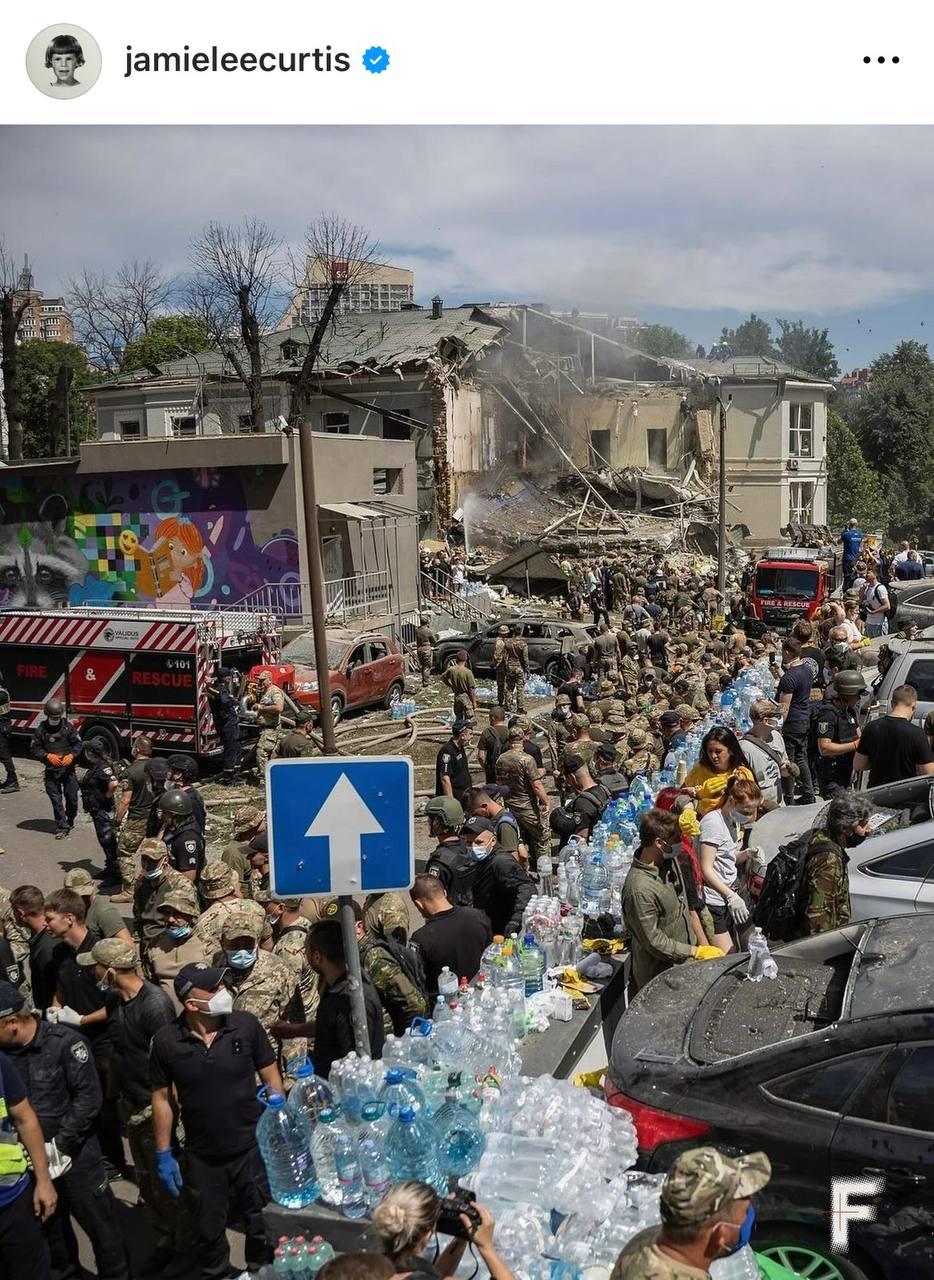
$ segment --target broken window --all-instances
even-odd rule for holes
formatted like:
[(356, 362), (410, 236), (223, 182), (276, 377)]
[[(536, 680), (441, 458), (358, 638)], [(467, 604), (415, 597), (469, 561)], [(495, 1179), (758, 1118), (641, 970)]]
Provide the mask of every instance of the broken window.
[(373, 468), (373, 495), (383, 495), (402, 492), (402, 470), (398, 468)]
[(610, 465), (610, 442), (611, 434), (609, 430), (591, 430), (589, 434), (589, 466), (597, 468), (604, 468)]
[(133, 440), (143, 438), (142, 424), (140, 420), (121, 420), (119, 424), (120, 432), (120, 438), (123, 440)]
[(813, 424), (814, 416), (813, 411), (814, 407), (812, 403), (794, 403), (789, 405), (789, 456), (799, 458), (814, 458)]
[(350, 418), (348, 413), (342, 412), (327, 412), (322, 414), (322, 422), (323, 430), (327, 433), (336, 434), (349, 435), (350, 431)]
[(647, 445), (647, 457), (648, 465), (667, 469), (667, 431), (663, 429), (647, 429), (646, 433)]
[(175, 437), (192, 437), (197, 435), (197, 418), (192, 415), (186, 415), (184, 416), (173, 416), (171, 420), (172, 435)]
[(384, 439), (406, 441), (411, 439), (412, 433), (412, 427), (397, 419), (401, 418), (410, 418), (411, 412), (407, 409), (397, 409), (392, 411), (395, 416), (391, 418), (384, 416), (382, 420), (382, 434)]
[(794, 481), (790, 483), (789, 494), (789, 523), (811, 524), (815, 521), (813, 513), (815, 486), (812, 482)]

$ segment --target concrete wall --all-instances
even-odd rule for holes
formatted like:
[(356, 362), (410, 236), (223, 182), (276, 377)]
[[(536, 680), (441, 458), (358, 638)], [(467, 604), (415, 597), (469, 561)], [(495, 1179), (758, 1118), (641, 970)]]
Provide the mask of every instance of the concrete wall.
[[(562, 401), (561, 414), (567, 426), (562, 442), (578, 467), (603, 466), (602, 457), (614, 468), (633, 466), (682, 473), (681, 461), (687, 435), (680, 412), (681, 390), (662, 390), (646, 393), (644, 388), (636, 388), (630, 393), (611, 396), (569, 393)], [(665, 435), (664, 460), (649, 461), (649, 431), (663, 431)], [(609, 432), (609, 457), (602, 450)]]

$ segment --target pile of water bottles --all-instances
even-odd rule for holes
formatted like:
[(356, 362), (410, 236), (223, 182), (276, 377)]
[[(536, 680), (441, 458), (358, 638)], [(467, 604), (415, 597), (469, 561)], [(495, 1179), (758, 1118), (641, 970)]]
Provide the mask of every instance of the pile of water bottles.
[(554, 690), (550, 681), (540, 674), (529, 674), (526, 678), (523, 691), (525, 696), (531, 698), (546, 699), (554, 697)]
[(402, 697), (391, 704), (391, 719), (395, 721), (402, 720), (408, 716), (414, 714), (418, 708), (415, 698)]
[(286, 1277), (290, 1280), (311, 1280), (323, 1266), (335, 1256), (334, 1248), (319, 1235), (308, 1240), (302, 1235), (291, 1237), (279, 1236), (272, 1265), (261, 1269), (257, 1280), (277, 1280), (281, 1277)]

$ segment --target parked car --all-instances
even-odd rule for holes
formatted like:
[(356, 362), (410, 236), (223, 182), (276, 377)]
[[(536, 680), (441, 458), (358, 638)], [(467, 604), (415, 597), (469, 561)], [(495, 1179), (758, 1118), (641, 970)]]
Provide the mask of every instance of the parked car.
[[(772, 1180), (756, 1197), (755, 1248), (801, 1274), (828, 1280), (921, 1280), (931, 1275), (934, 1233), (934, 1117), (931, 1100), (934, 1077), (934, 915), (913, 915), (861, 922), (776, 949), (778, 978), (757, 983), (746, 980), (747, 955), (680, 965), (652, 980), (638, 993), (616, 1028), (606, 1083), (607, 1102), (630, 1111), (637, 1129), (641, 1168), (664, 1171), (684, 1149), (709, 1142), (735, 1155), (764, 1148), (772, 1163)], [(830, 1178), (880, 1175), (885, 1179), (874, 1222), (850, 1222), (850, 1250), (845, 1257), (830, 1250)]]
[[(848, 871), (852, 920), (881, 916), (890, 916), (912, 911), (934, 911), (934, 776), (924, 776), (865, 790), (862, 794), (874, 804), (880, 815), (888, 814), (890, 818), (857, 847), (849, 850)], [(761, 817), (755, 824), (750, 842), (767, 862), (783, 844), (818, 826), (830, 802), (822, 800), (807, 806), (782, 806)]]
[(922, 579), (907, 581), (892, 580), (890, 591), (892, 607), (889, 617), (889, 631), (913, 623), (922, 629), (934, 625), (934, 579), (928, 577)]
[[(892, 690), (904, 684), (910, 684), (918, 692), (918, 701), (913, 719), (920, 724), (928, 711), (934, 709), (934, 632), (931, 637), (923, 637), (909, 641), (894, 636), (886, 641), (878, 655), (878, 673), (872, 685), (871, 698), (874, 712), (878, 703), (878, 713), (885, 714), (890, 710)], [(934, 598), (934, 587), (930, 591)]]
[(504, 624), (517, 626), (528, 646), (530, 667), (533, 672), (540, 672), (550, 679), (557, 674), (562, 652), (575, 649), (582, 644), (590, 644), (596, 628), (579, 623), (543, 618), (539, 616), (525, 615), (513, 618), (499, 619), (476, 632), (444, 637), (435, 648), (435, 662), (437, 669), (442, 671), (452, 664), (458, 651), (466, 650), (469, 656), (469, 665), (476, 676), (487, 676), (494, 673), (493, 655), (499, 629)]
[[(374, 705), (388, 707), (401, 698), (405, 687), (405, 660), (393, 640), (381, 633), (367, 633), (360, 635), (328, 635), (328, 658), (331, 692), (331, 711), (336, 724), (346, 712)], [(300, 706), (321, 712), (313, 637), (312, 632), (306, 632), (283, 647), (279, 664), (252, 667), (248, 677), (253, 681), (261, 670), (269, 670), (275, 682)]]

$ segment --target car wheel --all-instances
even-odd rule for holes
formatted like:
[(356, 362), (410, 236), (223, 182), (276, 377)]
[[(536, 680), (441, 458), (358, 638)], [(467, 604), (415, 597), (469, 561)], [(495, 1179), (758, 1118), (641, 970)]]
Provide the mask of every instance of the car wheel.
[(343, 714), (344, 706), (342, 698), (337, 694), (333, 694), (331, 698), (331, 702), (332, 720), (335, 725), (339, 723)]
[(402, 682), (393, 682), (388, 689), (384, 699), (384, 705), (386, 709), (390, 708), (401, 700), (404, 695), (404, 686)]
[[(456, 655), (452, 653), (444, 659), (442, 666), (445, 671), (450, 669), (456, 665)], [(468, 661), (468, 666), (470, 665)]]
[(559, 673), (560, 663), (558, 659), (550, 659), (544, 664), (543, 675), (553, 686), (559, 684)]
[(103, 724), (94, 724), (89, 727), (86, 723), (82, 728), (82, 738), (85, 742), (97, 739), (103, 743), (110, 755), (111, 761), (119, 761), (121, 755), (119, 738), (111, 728)]
[(828, 1243), (817, 1234), (790, 1225), (786, 1227), (776, 1224), (769, 1227), (768, 1236), (761, 1230), (754, 1232), (753, 1247), (756, 1253), (787, 1268), (791, 1272), (811, 1280), (879, 1280), (876, 1268), (870, 1269), (852, 1254), (846, 1257), (833, 1253)]

